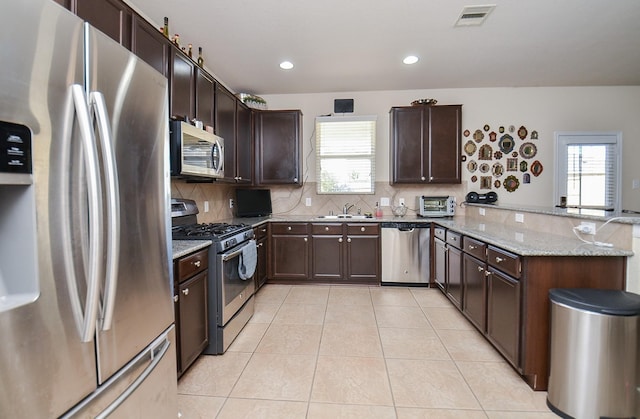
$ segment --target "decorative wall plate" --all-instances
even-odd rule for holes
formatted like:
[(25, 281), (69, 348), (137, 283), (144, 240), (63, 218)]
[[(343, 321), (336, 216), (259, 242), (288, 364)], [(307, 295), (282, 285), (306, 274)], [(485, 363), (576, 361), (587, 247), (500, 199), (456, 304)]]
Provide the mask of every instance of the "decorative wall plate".
[(520, 154), (523, 158), (528, 159), (532, 158), (533, 157), (537, 154), (537, 148), (534, 144), (530, 142), (526, 142), (521, 145), (520, 150)]
[(504, 133), (505, 129), (504, 126), (500, 126), (499, 129), (499, 133)]
[(512, 154), (513, 159), (514, 158), (518, 157), (518, 152), (514, 151)]
[(492, 160), (493, 156), (493, 151), (491, 146), (487, 144), (485, 144), (480, 147), (478, 154), (478, 159), (481, 160)]
[(471, 177), (471, 181), (475, 183), (478, 179), (476, 175), (474, 175)]
[(494, 157), (496, 160), (500, 160), (503, 156), (503, 153), (501, 151), (498, 151), (494, 152)]
[(519, 165), (521, 173), (522, 172), (526, 172), (528, 168), (528, 164), (527, 161), (523, 160), (524, 161), (521, 161)]
[(472, 160), (467, 163), (467, 169), (472, 173), (476, 171), (478, 167), (476, 161), (474, 160)]
[(510, 125), (508, 128), (509, 132), (511, 133), (515, 132), (515, 127), (514, 125)]
[(464, 151), (470, 156), (472, 156), (475, 152), (477, 150), (477, 146), (476, 145), (473, 141), (469, 140), (465, 143), (464, 147)]
[(535, 130), (531, 132), (531, 134), (530, 138), (533, 140), (537, 140), (538, 138), (538, 132)]
[(494, 183), (494, 187), (496, 188), (500, 188), (501, 186), (501, 181), (499, 180), (495, 180)]
[(512, 137), (508, 134), (504, 134), (501, 138), (499, 142), (499, 146), (501, 151), (504, 153), (508, 153), (512, 151), (515, 145), (515, 142)]
[(492, 168), (492, 173), (495, 177), (499, 177), (503, 175), (504, 171), (504, 166), (499, 162), (498, 162), (494, 164)]
[(487, 163), (482, 163), (481, 165), (480, 163), (479, 169), (481, 173), (485, 173), (489, 172), (490, 168), (489, 164)]
[(485, 132), (490, 130), (490, 126), (487, 124), (485, 124), (483, 128)]
[(520, 139), (524, 140), (527, 136), (528, 132), (526, 128), (523, 126), (521, 126), (518, 130), (518, 135)]
[(474, 132), (473, 136), (474, 140), (478, 143), (482, 141), (484, 139), (484, 135), (482, 131), (479, 129), (478, 129)]
[(507, 158), (507, 166), (506, 170), (509, 171), (517, 171), (518, 169), (518, 159), (516, 158)]
[(541, 162), (537, 160), (533, 162), (530, 168), (531, 173), (535, 176), (537, 177), (538, 176), (542, 173), (543, 169), (543, 166)]
[(464, 162), (467, 160), (467, 156), (463, 154), (462, 156), (461, 154), (461, 161)]
[(530, 184), (531, 178), (529, 173), (525, 173), (524, 175), (523, 173), (523, 184)]
[(493, 131), (489, 133), (489, 138), (491, 142), (495, 142), (497, 138), (497, 133)]
[(503, 182), (503, 185), (505, 189), (509, 192), (513, 192), (518, 188), (520, 183), (518, 179), (513, 175), (509, 175)]
[(470, 132), (467, 128), (463, 133), (464, 137), (468, 137), (470, 134)]
[(491, 189), (492, 187), (492, 177), (490, 176), (481, 176), (480, 183), (480, 189)]

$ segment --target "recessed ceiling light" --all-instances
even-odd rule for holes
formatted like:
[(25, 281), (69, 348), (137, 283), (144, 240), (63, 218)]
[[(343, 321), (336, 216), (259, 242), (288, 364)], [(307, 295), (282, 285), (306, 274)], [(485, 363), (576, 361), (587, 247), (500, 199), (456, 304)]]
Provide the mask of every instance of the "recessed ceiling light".
[(280, 63), (280, 68), (286, 70), (292, 69), (295, 66), (289, 61), (284, 61)]
[(409, 55), (403, 59), (403, 63), (408, 65), (417, 63), (419, 59), (418, 57), (413, 55)]

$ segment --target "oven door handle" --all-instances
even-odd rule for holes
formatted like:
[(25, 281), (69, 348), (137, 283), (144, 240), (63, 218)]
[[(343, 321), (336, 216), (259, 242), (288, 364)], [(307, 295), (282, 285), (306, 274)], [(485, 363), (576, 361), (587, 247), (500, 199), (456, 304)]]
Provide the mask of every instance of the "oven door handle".
[(225, 262), (236, 257), (242, 253), (244, 246), (241, 247), (241, 248), (231, 252), (222, 254), (222, 261)]

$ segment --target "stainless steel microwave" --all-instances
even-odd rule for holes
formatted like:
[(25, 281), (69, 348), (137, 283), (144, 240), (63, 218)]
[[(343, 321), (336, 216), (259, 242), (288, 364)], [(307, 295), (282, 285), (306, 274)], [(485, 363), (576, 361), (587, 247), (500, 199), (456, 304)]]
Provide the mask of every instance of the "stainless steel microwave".
[(455, 215), (456, 203), (456, 198), (453, 196), (418, 196), (417, 199), (418, 215), (424, 217), (446, 217)]
[(178, 121), (170, 121), (170, 154), (171, 176), (191, 176), (215, 178), (224, 178), (224, 139), (206, 131), (184, 122)]

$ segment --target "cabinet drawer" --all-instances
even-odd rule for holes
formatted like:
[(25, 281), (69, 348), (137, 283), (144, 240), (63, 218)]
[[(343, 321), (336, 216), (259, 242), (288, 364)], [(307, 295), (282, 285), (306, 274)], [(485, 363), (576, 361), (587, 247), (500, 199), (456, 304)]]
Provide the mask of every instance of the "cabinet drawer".
[(453, 231), (447, 231), (446, 234), (446, 243), (450, 245), (459, 249), (461, 248), (462, 244), (462, 237), (460, 234), (452, 232)]
[(267, 237), (268, 228), (266, 227), (269, 226), (265, 223), (254, 228), (254, 233), (256, 240), (258, 240)]
[(347, 235), (379, 235), (379, 224), (375, 223), (361, 223), (357, 224), (347, 224)]
[(208, 249), (204, 249), (183, 258), (179, 259), (178, 264), (178, 281), (179, 283), (208, 268)]
[(487, 245), (483, 242), (464, 236), (462, 241), (463, 245), (463, 251), (481, 260), (485, 260), (486, 254), (486, 247)]
[(521, 266), (520, 257), (490, 245), (487, 252), (488, 260), (488, 264), (502, 271), (515, 278), (519, 278), (521, 273)]
[(308, 234), (308, 223), (271, 223), (271, 233), (274, 234)]
[(315, 223), (311, 226), (312, 230), (312, 234), (317, 235), (342, 235), (342, 223), (325, 224)]
[(446, 228), (436, 227), (434, 229), (434, 236), (438, 238), (443, 241), (447, 240), (446, 239)]

